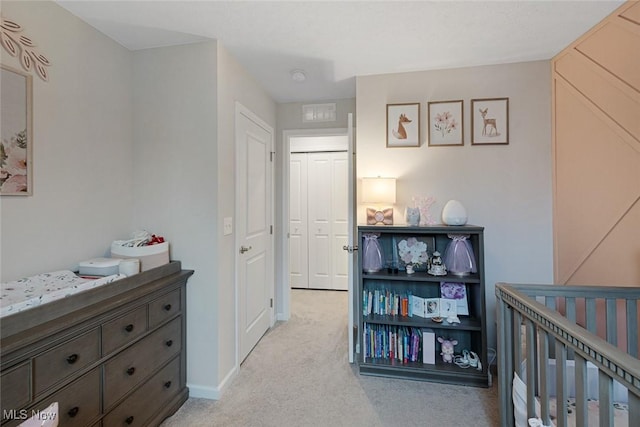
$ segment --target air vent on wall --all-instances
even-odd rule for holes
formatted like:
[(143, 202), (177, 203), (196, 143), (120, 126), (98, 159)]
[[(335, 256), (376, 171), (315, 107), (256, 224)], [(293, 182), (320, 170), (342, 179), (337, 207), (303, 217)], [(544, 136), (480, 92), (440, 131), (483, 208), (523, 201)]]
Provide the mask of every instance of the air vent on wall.
[(336, 103), (328, 103), (324, 104), (308, 104), (302, 106), (302, 110), (303, 122), (325, 122), (336, 121)]

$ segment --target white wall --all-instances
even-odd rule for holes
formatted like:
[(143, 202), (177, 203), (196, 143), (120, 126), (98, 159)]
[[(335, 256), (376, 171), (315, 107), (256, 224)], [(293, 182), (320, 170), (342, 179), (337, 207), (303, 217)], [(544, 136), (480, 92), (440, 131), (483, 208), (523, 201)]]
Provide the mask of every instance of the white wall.
[[(2, 1), (2, 16), (22, 25), (24, 34), (34, 41), (39, 51), (50, 60), (49, 81), (45, 83), (33, 73), (33, 197), (0, 197), (0, 234), (1, 246), (0, 281), (8, 281), (43, 272), (75, 267), (79, 261), (108, 254), (111, 241), (127, 236), (130, 231), (133, 163), (132, 154), (132, 100), (131, 53), (52, 2), (24, 2)], [(19, 61), (0, 48), (2, 63), (20, 69)]]
[[(552, 283), (552, 236), (550, 66), (548, 60), (526, 63), (359, 77), (357, 83), (357, 177), (380, 176), (397, 177), (397, 201), (394, 214), (395, 223), (404, 223), (404, 210), (414, 196), (433, 196), (437, 201), (431, 212), (439, 220), (443, 206), (450, 199), (460, 200), (468, 210), (469, 224), (485, 226), (485, 251), (486, 291), (490, 345), (495, 347), (495, 301), (494, 286), (497, 281)], [(470, 99), (508, 97), (510, 126), (509, 145), (497, 146), (470, 146)], [(465, 145), (461, 147), (430, 147), (426, 145), (427, 125), (427, 102), (464, 99), (464, 125)], [(386, 148), (386, 104), (419, 102), (421, 106), (421, 146), (417, 148)], [(359, 205), (359, 223), (365, 223), (364, 206)]]
[[(217, 152), (218, 156), (217, 187), (217, 220), (214, 224), (219, 238), (217, 250), (219, 267), (217, 274), (218, 297), (215, 313), (219, 327), (218, 369), (219, 373), (218, 380), (219, 388), (224, 388), (236, 370), (235, 327), (237, 314), (235, 308), (235, 226), (237, 218), (235, 214), (235, 182), (236, 170), (235, 155), (236, 151), (235, 136), (235, 105), (236, 101), (250, 110), (275, 130), (276, 120), (276, 104), (271, 98), (224, 47), (218, 45), (218, 143)], [(223, 221), (224, 217), (233, 217), (234, 233), (223, 237)]]
[(196, 270), (187, 285), (187, 379), (189, 386), (197, 390), (215, 391), (219, 382), (216, 362), (221, 346), (218, 336), (221, 326), (218, 321), (219, 288), (217, 278), (219, 270), (217, 219), (218, 194), (217, 109), (217, 41), (146, 50), (134, 52), (134, 160), (135, 170), (132, 185), (134, 189), (133, 226), (163, 235), (170, 243), (171, 258), (181, 260), (184, 268)]

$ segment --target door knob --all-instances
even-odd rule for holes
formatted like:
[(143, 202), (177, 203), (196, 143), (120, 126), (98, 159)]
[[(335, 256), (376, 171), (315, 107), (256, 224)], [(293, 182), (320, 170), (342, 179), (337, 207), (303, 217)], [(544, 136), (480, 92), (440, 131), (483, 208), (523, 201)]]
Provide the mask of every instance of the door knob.
[(248, 251), (252, 249), (252, 246), (247, 247), (243, 246), (241, 246), (239, 251), (242, 255), (243, 254)]

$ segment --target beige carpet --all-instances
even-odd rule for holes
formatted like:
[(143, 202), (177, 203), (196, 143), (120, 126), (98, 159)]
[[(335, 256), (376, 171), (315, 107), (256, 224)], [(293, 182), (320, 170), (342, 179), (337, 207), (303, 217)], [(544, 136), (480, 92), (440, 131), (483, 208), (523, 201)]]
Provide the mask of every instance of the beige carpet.
[(330, 291), (292, 290), (292, 315), (290, 321), (278, 324), (266, 334), (241, 366), (240, 373), (218, 401), (190, 398), (175, 415), (164, 422), (162, 427), (205, 426), (317, 426), (360, 426), (460, 426), (491, 427), (498, 426), (497, 386), (488, 389), (358, 375), (357, 366), (348, 364), (347, 351), (347, 292)]

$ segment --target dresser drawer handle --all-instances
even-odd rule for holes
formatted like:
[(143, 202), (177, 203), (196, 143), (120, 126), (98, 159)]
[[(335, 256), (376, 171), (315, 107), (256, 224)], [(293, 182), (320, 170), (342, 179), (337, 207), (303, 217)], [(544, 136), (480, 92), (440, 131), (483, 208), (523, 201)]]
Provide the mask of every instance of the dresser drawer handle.
[(69, 364), (73, 364), (77, 362), (79, 358), (78, 354), (72, 354), (66, 358), (67, 363)]
[(167, 347), (171, 347), (173, 343), (173, 341), (171, 340), (167, 340), (166, 343), (165, 343)]
[(129, 425), (133, 423), (134, 419), (134, 417), (132, 416), (130, 416), (125, 419), (126, 424), (130, 424)]
[(172, 305), (170, 304), (165, 304), (167, 305), (163, 305), (165, 306), (163, 307), (165, 311), (170, 311), (172, 307)]
[(129, 324), (127, 325), (126, 325), (124, 329), (125, 329), (126, 332), (132, 332), (134, 330), (134, 326), (133, 324)]
[(126, 372), (129, 376), (132, 376), (135, 372), (135, 367), (131, 367), (127, 369)]
[(170, 389), (172, 382), (170, 381), (168, 381), (164, 383), (164, 387), (168, 389), (169, 387)]
[(74, 418), (78, 413), (79, 412), (79, 408), (77, 406), (72, 408), (67, 413), (69, 417)]

